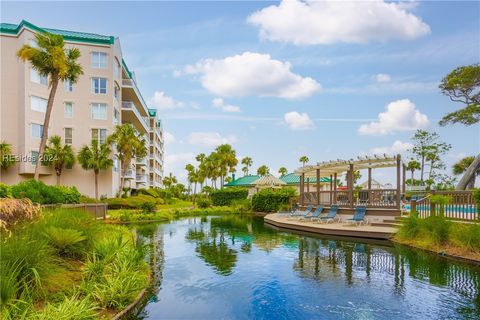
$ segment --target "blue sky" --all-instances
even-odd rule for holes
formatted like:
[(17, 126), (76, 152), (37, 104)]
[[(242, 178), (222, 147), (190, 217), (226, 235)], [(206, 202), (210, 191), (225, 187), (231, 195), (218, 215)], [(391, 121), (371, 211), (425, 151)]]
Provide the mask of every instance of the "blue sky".
[[(252, 156), (255, 169), (265, 163), (273, 172), (283, 165), (291, 171), (299, 166), (298, 158), (306, 154), (313, 162), (381, 152), (405, 154), (415, 129), (423, 128), (437, 132), (454, 147), (444, 159), (448, 166), (463, 156), (477, 153), (480, 148), (479, 125), (468, 127), (461, 125), (439, 127), (437, 123), (444, 114), (460, 107), (439, 92), (438, 85), (440, 79), (455, 67), (480, 62), (480, 2), (430, 2), (385, 3), (377, 1), (342, 4), (338, 2), (315, 3), (292, 1), (287, 3), (273, 2), (100, 2), (1, 3), (1, 21), (15, 23), (25, 19), (39, 26), (97, 33), (118, 36), (129, 68), (135, 71), (138, 84), (149, 105), (159, 109), (168, 141), (166, 148), (166, 171), (183, 177), (184, 165), (200, 152), (209, 153), (218, 143), (227, 142), (233, 145), (239, 156)], [(392, 182), (393, 172), (378, 172), (375, 178), (384, 182)]]

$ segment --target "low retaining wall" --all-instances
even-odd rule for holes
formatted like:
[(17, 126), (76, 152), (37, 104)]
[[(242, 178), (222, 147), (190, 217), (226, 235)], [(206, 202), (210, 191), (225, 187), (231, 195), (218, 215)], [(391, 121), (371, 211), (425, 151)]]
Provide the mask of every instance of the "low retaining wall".
[(108, 209), (108, 205), (105, 203), (85, 203), (83, 204), (59, 204), (41, 205), (41, 208), (47, 209), (62, 208), (69, 208), (82, 210), (90, 213), (94, 216), (95, 220), (100, 218), (105, 220), (106, 218), (107, 213)]

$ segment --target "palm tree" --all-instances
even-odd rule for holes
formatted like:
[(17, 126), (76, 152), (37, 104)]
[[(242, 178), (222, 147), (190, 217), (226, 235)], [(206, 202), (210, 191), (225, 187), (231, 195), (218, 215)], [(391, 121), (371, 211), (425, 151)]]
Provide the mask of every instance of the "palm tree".
[(248, 175), (249, 171), (249, 166), (250, 168), (253, 164), (253, 162), (252, 158), (247, 156), (242, 159), (241, 162), (244, 166), (242, 169), (242, 170), (244, 173), (244, 175)]
[(116, 144), (117, 156), (121, 161), (121, 169), (120, 191), (124, 190), (123, 189), (125, 176), (128, 169), (130, 167), (132, 158), (144, 158), (147, 154), (147, 148), (141, 134), (129, 123), (126, 123), (121, 125), (117, 125), (112, 135), (107, 139), (108, 143), (112, 143)]
[(98, 175), (100, 170), (105, 170), (113, 166), (113, 161), (110, 157), (111, 151), (110, 147), (108, 143), (99, 144), (98, 140), (92, 140), (91, 146), (85, 145), (81, 148), (79, 152), (77, 157), (79, 162), (83, 169), (88, 170), (93, 170), (95, 177), (95, 198), (98, 199)]
[[(475, 157), (473, 156), (468, 156), (460, 160), (453, 165), (453, 172), (455, 175), (459, 175), (464, 173), (471, 165), (475, 159)], [(476, 176), (480, 176), (480, 168), (478, 168), (475, 175), (470, 180), (467, 185), (467, 189), (473, 189), (475, 185)]]
[(75, 155), (71, 146), (72, 145), (67, 144), (63, 145), (61, 137), (57, 135), (55, 135), (49, 138), (49, 143), (46, 147), (42, 163), (45, 165), (48, 165), (54, 168), (57, 178), (56, 184), (60, 186), (60, 178), (64, 168), (66, 167), (69, 168), (73, 166), (75, 162)]
[(173, 187), (178, 182), (176, 177), (170, 172), (168, 176), (163, 179), (163, 185), (167, 187), (168, 188)]
[(282, 167), (278, 170), (278, 174), (279, 173), (281, 177), (287, 174), (288, 172), (287, 168), (283, 167)]
[(11, 145), (4, 140), (0, 143), (0, 169), (6, 169), (11, 166), (14, 162), (12, 155)]
[(236, 151), (228, 144), (222, 144), (215, 149), (215, 153), (217, 154), (220, 174), (220, 178), (221, 188), (223, 188), (225, 177), (229, 172), (234, 174), (238, 161), (236, 158)]
[(413, 187), (414, 183), (414, 174), (415, 170), (420, 170), (421, 166), (421, 164), (417, 161), (413, 159), (412, 159), (408, 162), (407, 167), (407, 171), (408, 169), (411, 173), (411, 184)]
[(257, 170), (257, 174), (261, 176), (265, 176), (269, 174), (270, 169), (265, 165), (260, 166)]
[(309, 161), (309, 158), (306, 156), (302, 156), (301, 158), (300, 156), (299, 162), (301, 162), (303, 167), (305, 167), (306, 163), (310, 162)]
[[(47, 33), (38, 33), (35, 36), (38, 47), (32, 47), (26, 43), (16, 54), (22, 61), (29, 61), (34, 69), (42, 76), (46, 76), (50, 79), (49, 83), (50, 91), (44, 120), (43, 129), (39, 150), (39, 155), (43, 154), (46, 146), (51, 113), (57, 88), (60, 81), (69, 81), (72, 83), (76, 83), (78, 79), (83, 73), (82, 66), (77, 61), (80, 56), (80, 51), (76, 48), (66, 49), (63, 36)], [(40, 161), (37, 161), (34, 175), (34, 179), (39, 180)]]

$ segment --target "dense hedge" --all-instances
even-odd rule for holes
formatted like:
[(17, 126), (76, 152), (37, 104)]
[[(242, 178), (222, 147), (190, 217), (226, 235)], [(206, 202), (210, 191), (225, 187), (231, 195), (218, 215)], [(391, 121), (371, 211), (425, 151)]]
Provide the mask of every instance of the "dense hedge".
[(40, 181), (32, 180), (21, 181), (19, 184), (10, 186), (8, 195), (18, 199), (25, 198), (29, 198), (32, 202), (42, 204), (58, 204), (67, 203), (71, 204), (80, 202), (81, 195), (76, 187), (56, 186), (50, 186)]
[(104, 200), (108, 205), (108, 209), (142, 209), (146, 206), (153, 207), (159, 204), (163, 204), (163, 200), (159, 198), (155, 198), (151, 196), (143, 194), (138, 194), (140, 195), (133, 196), (126, 198), (111, 198)]
[(210, 195), (213, 205), (218, 206), (226, 206), (231, 205), (232, 201), (246, 199), (248, 195), (248, 190), (244, 188), (226, 188), (222, 189), (213, 191)]
[(8, 186), (4, 184), (0, 183), (0, 198), (5, 198), (9, 196), (10, 196), (10, 191)]
[(274, 212), (279, 211), (282, 206), (289, 205), (291, 199), (296, 196), (296, 191), (291, 188), (283, 188), (281, 189), (264, 189), (255, 194), (252, 199), (252, 207), (254, 211), (261, 212)]
[(473, 197), (476, 202), (479, 208), (480, 206), (480, 188), (477, 188), (473, 190)]

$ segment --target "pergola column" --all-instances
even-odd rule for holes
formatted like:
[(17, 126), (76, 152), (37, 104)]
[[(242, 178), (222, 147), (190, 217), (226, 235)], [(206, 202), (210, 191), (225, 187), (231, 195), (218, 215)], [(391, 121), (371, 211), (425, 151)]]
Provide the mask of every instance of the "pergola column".
[(406, 192), (406, 165), (404, 164), (402, 164), (402, 193), (405, 194)]
[(400, 209), (401, 207), (401, 158), (400, 154), (397, 154), (396, 160), (397, 178), (397, 188), (396, 201), (396, 205), (397, 209)]
[(333, 183), (334, 190), (333, 188), (334, 202), (336, 205), (337, 201), (337, 174), (335, 171), (334, 176), (334, 185)]
[(320, 203), (320, 169), (316, 169), (316, 185), (317, 201), (317, 205), (321, 204)]
[(333, 184), (332, 175), (330, 175), (330, 185), (329, 192), (330, 190), (329, 195), (329, 203), (331, 207), (333, 199), (332, 193), (333, 189)]
[(372, 168), (369, 167), (368, 170), (368, 194), (367, 203), (371, 203), (372, 195), (373, 194), (371, 190), (372, 188)]
[(348, 182), (349, 196), (349, 200), (350, 208), (352, 208), (354, 207), (353, 198), (353, 183), (354, 169), (354, 165), (352, 164), (349, 165), (349, 170), (347, 178)]
[(304, 183), (305, 175), (306, 174), (302, 173), (300, 179), (300, 205), (303, 206), (304, 204)]

